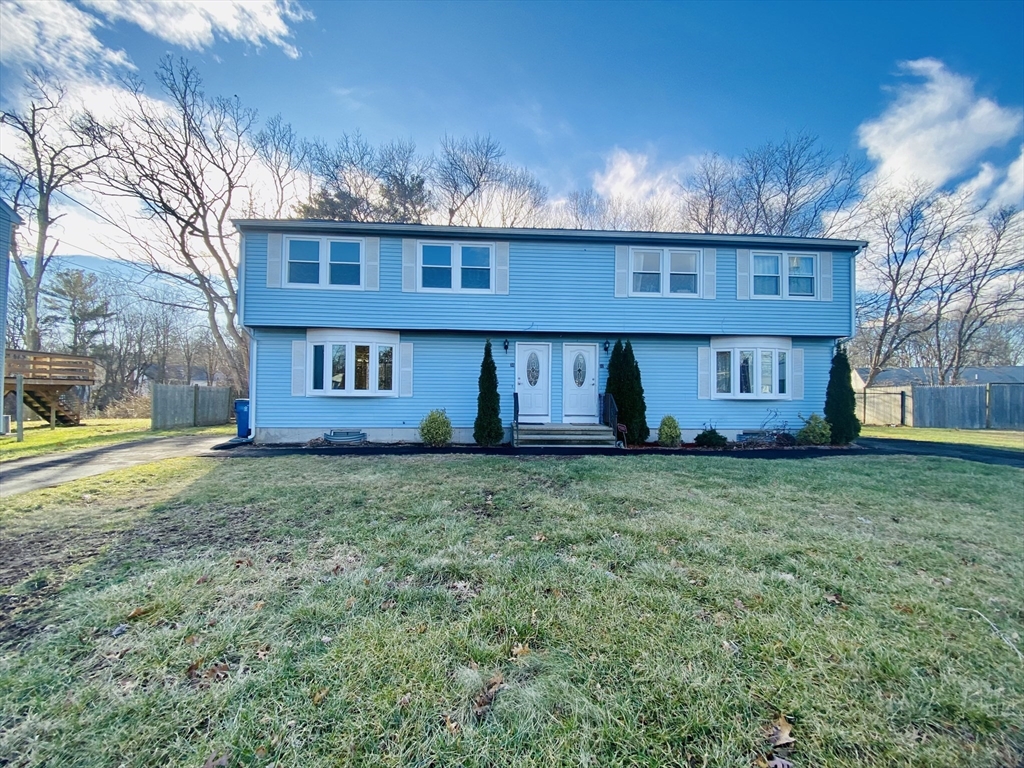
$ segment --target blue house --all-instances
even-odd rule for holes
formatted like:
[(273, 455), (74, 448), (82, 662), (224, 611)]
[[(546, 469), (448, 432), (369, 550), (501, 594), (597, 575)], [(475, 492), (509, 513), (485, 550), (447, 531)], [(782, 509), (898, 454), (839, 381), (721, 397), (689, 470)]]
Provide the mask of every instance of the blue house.
[(484, 342), (491, 339), (497, 366), (503, 423), (511, 426), (517, 392), (520, 422), (544, 429), (600, 422), (610, 349), (617, 339), (631, 340), (642, 376), (652, 433), (664, 414), (676, 416), (687, 441), (710, 423), (728, 437), (757, 428), (771, 415), (799, 427), (799, 416), (822, 411), (834, 342), (854, 333), (855, 256), (867, 243), (849, 240), (604, 231), (491, 228), (289, 220), (237, 220), (241, 241), (240, 292), (241, 319), (251, 336), (250, 422), (256, 442), (300, 442), (337, 428), (365, 431), (371, 441), (417, 441), (419, 422), (430, 409), (445, 408), (455, 428), (455, 442), (471, 442)]

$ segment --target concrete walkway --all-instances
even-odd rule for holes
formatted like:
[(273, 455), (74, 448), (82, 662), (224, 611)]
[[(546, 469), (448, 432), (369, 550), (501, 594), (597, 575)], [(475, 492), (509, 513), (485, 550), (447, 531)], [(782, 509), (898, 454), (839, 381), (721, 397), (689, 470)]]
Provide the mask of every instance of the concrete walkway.
[(229, 438), (222, 436), (189, 436), (154, 438), (106, 446), (14, 460), (0, 464), (0, 499), (25, 492), (53, 486), (119, 469), (169, 458), (204, 455), (223, 455), (209, 453), (214, 446), (224, 442)]

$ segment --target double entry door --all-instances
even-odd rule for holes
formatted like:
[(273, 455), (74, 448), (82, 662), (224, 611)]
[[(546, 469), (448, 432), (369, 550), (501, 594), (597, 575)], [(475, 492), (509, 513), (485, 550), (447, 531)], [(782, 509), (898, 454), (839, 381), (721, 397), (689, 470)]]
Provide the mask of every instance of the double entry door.
[[(598, 368), (596, 344), (567, 344), (562, 345), (562, 421), (566, 423), (596, 423), (598, 419)], [(526, 423), (551, 423), (551, 407), (552, 373), (551, 367), (552, 347), (551, 343), (529, 342), (518, 342), (516, 346), (516, 391), (519, 396), (519, 420)]]

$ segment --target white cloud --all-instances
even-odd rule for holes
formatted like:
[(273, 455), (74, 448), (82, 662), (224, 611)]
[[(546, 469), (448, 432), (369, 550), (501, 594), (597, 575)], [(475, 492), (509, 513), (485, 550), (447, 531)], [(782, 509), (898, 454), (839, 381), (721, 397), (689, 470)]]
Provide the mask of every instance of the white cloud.
[(96, 75), (110, 69), (131, 66), (126, 53), (121, 50), (113, 50), (103, 45), (94, 34), (94, 29), (103, 25), (99, 19), (62, 0), (50, 2), (24, 2), (20, 0), (4, 0), (0, 6), (0, 63), (13, 69), (36, 68), (51, 72), (64, 79), (77, 79), (87, 74)]
[(102, 14), (111, 21), (127, 21), (135, 24), (147, 32), (168, 42), (194, 50), (200, 50), (210, 47), (217, 37), (244, 41), (259, 47), (267, 43), (278, 46), (291, 58), (297, 58), (300, 52), (288, 39), (291, 34), (289, 23), (312, 19), (312, 14), (293, 0), (84, 0), (85, 4)]
[(1014, 206), (1020, 209), (1024, 209), (1024, 146), (1021, 146), (1021, 152), (1008, 168), (1005, 176), (992, 195), (992, 204), (996, 206)]
[(618, 199), (640, 201), (672, 197), (677, 188), (677, 178), (679, 166), (655, 168), (651, 158), (647, 154), (630, 152), (620, 148), (615, 148), (606, 159), (605, 170), (593, 173), (593, 185), (596, 192), (606, 199)]
[(877, 165), (876, 172), (879, 178), (895, 183), (915, 178), (940, 186), (972, 170), (986, 151), (1003, 145), (1019, 135), (1023, 115), (1020, 109), (1002, 107), (991, 99), (977, 95), (972, 79), (949, 71), (939, 60), (927, 58), (900, 63), (901, 72), (924, 81), (898, 87), (894, 100), (880, 116), (861, 124), (858, 131), (861, 146)]

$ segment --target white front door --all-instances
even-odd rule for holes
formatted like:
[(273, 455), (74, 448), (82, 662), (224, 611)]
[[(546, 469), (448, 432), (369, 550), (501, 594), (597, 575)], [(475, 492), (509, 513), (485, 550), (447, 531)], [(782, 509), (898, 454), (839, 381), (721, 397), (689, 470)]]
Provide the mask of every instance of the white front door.
[(550, 387), (551, 373), (550, 369), (551, 347), (546, 343), (516, 343), (516, 391), (519, 396), (519, 413), (520, 421), (531, 423), (550, 423)]
[(563, 344), (563, 423), (598, 423), (597, 344)]

